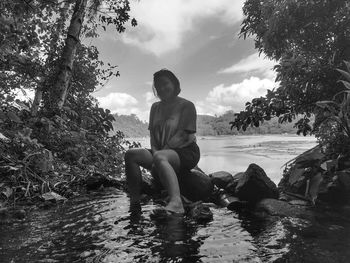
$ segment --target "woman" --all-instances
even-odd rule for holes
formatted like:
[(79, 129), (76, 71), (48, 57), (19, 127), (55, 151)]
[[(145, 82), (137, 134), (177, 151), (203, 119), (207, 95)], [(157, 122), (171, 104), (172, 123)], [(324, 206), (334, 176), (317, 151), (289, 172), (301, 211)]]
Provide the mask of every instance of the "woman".
[(132, 149), (128, 150), (125, 156), (125, 166), (130, 198), (130, 202), (131, 206), (138, 205), (140, 201), (141, 184), (142, 180), (141, 175), (140, 166), (149, 169), (155, 168), (163, 187), (167, 190), (169, 197), (169, 201), (163, 211), (167, 214), (184, 214), (184, 209), (181, 198), (177, 174), (184, 170), (189, 170), (196, 166), (199, 160), (200, 154), (196, 141), (195, 135), (196, 129), (196, 111), (193, 103), (177, 95), (181, 92), (179, 80), (170, 70), (163, 69), (153, 74), (153, 91), (160, 101), (154, 103), (151, 108), (149, 123), (151, 149)]

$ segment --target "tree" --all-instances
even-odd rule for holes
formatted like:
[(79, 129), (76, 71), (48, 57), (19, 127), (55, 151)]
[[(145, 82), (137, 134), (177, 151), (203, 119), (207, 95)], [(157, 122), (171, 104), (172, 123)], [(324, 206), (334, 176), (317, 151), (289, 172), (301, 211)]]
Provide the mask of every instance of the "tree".
[(338, 82), (341, 74), (334, 69), (344, 67), (343, 60), (350, 60), (350, 17), (350, 2), (341, 0), (314, 0), (310, 1), (286, 0), (271, 0), (267, 1), (253, 0), (246, 0), (243, 10), (245, 16), (241, 28), (240, 37), (254, 36), (255, 42), (255, 47), (269, 58), (278, 61), (274, 69), (277, 73), (276, 81), (280, 84), (277, 89), (267, 91), (266, 96), (254, 99), (246, 104), (246, 108), (236, 115), (236, 119), (231, 123), (232, 127), (245, 130), (249, 125), (258, 126), (265, 120), (269, 120), (274, 116), (278, 116), (280, 122), (292, 122), (298, 113), (305, 116), (295, 124), (298, 129), (298, 133), (303, 132), (304, 135), (312, 131), (308, 118), (316, 111), (316, 102), (331, 98), (340, 91), (344, 90), (344, 86)]
[[(61, 111), (66, 99), (68, 88), (69, 87), (72, 73), (74, 59), (77, 47), (80, 41), (80, 35), (83, 28), (83, 22), (87, 8), (88, 0), (76, 0), (73, 13), (71, 19), (61, 57), (61, 61), (59, 65), (59, 69), (53, 87), (49, 93), (49, 107), (52, 112)], [(114, 24), (118, 32), (122, 32), (125, 30), (124, 23), (129, 20), (130, 17), (128, 13), (130, 9), (128, 0), (108, 0), (104, 1), (96, 0), (92, 0), (92, 16), (91, 13), (89, 21), (93, 23), (93, 19), (99, 6), (103, 3), (108, 7), (109, 11), (113, 11), (115, 17), (108, 15), (107, 17), (103, 15), (99, 17), (100, 22), (103, 24)], [(105, 30), (105, 26), (102, 26)]]
[[(115, 26), (116, 32), (120, 33), (125, 30), (125, 24), (130, 18), (129, 13), (130, 9), (128, 0), (71, 0), (58, 2), (33, 0), (29, 1), (19, 0), (10, 1), (0, 2), (0, 95), (2, 99), (13, 99), (15, 90), (20, 89), (24, 91), (35, 90), (35, 98), (32, 104), (32, 115), (36, 115), (42, 102), (47, 113), (51, 111), (52, 115), (57, 110), (61, 110), (66, 100), (68, 88), (71, 91), (74, 60), (77, 53), (87, 49), (80, 42), (80, 36), (93, 37), (98, 36), (97, 31), (99, 27), (106, 30), (106, 26), (111, 25)], [(89, 57), (95, 63), (87, 73), (95, 74), (99, 78), (105, 79), (120, 74), (115, 71), (116, 66), (110, 65), (106, 66), (103, 62), (98, 61), (98, 51)], [(135, 26), (137, 22), (133, 18), (130, 23)], [(79, 67), (89, 67), (80, 63)], [(92, 91), (96, 86), (92, 89), (90, 84), (88, 90)], [(70, 19), (70, 24), (65, 22)], [(92, 79), (86, 75), (86, 79)], [(84, 89), (85, 85), (79, 85)], [(93, 67), (95, 72), (90, 71)]]

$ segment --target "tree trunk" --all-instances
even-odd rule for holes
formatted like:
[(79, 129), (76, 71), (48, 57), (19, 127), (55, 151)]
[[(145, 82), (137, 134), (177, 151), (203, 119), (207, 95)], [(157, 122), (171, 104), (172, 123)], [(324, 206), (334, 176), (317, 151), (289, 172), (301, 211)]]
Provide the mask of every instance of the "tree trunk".
[(65, 2), (61, 10), (60, 8), (59, 18), (57, 21), (57, 26), (55, 25), (55, 29), (51, 33), (51, 38), (49, 46), (49, 49), (47, 53), (47, 57), (44, 66), (43, 64), (43, 69), (40, 75), (41, 80), (40, 80), (35, 91), (35, 95), (31, 109), (31, 115), (36, 118), (39, 108), (40, 104), (42, 100), (44, 91), (46, 90), (45, 87), (46, 80), (49, 76), (50, 68), (55, 58), (55, 55), (57, 51), (57, 44), (60, 39), (60, 35), (63, 34), (65, 23), (69, 10), (70, 2)]
[(87, 4), (87, 0), (76, 0), (73, 14), (70, 23), (65, 44), (61, 58), (61, 62), (57, 76), (57, 78), (52, 88), (49, 92), (50, 99), (49, 104), (50, 110), (56, 113), (60, 112), (64, 104), (67, 94), (67, 92), (71, 78), (74, 59), (78, 43), (80, 42), (79, 38), (82, 27), (83, 22)]

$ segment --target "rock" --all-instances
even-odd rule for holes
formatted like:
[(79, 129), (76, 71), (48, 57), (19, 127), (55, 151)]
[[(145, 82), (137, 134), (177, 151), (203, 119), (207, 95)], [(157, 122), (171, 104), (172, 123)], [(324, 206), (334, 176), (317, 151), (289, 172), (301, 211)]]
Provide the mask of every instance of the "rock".
[(235, 194), (239, 199), (243, 201), (247, 201), (251, 203), (254, 203), (264, 198), (278, 198), (279, 194), (277, 187), (266, 174), (262, 168), (255, 164), (250, 164), (244, 174), (239, 180), (235, 190)]
[(209, 176), (195, 169), (190, 170), (192, 171), (185, 171), (179, 174), (178, 178), (180, 189), (181, 194), (187, 198), (192, 201), (197, 201), (202, 200), (204, 201), (210, 198), (214, 188), (214, 186)]
[(104, 187), (115, 187), (119, 189), (123, 188), (123, 183), (120, 181), (116, 179), (112, 178), (107, 175), (102, 174), (98, 173), (94, 173), (94, 174), (88, 176), (85, 181), (87, 189), (90, 190), (96, 190), (103, 186)]
[(47, 202), (50, 201), (48, 202), (53, 202), (57, 203), (59, 202), (63, 202), (67, 200), (68, 199), (52, 191), (50, 192), (48, 192), (41, 195), (41, 199), (42, 197), (43, 201)]
[(344, 155), (342, 155), (338, 157), (337, 162), (337, 169), (340, 170), (344, 170), (350, 168), (350, 156)]
[[(306, 181), (314, 175), (318, 173), (320, 166), (325, 162), (322, 162), (325, 156), (322, 152), (322, 148), (318, 145), (308, 150), (298, 156), (288, 164), (292, 167), (288, 171), (284, 173), (282, 178), (278, 185), (281, 190), (283, 191), (300, 194), (305, 194), (306, 185)], [(327, 167), (327, 163), (323, 165)]]
[(323, 176), (324, 178), (318, 194), (318, 200), (331, 203), (338, 204), (343, 204), (350, 203), (350, 170), (346, 170), (342, 171), (338, 171), (327, 176)]
[[(183, 171), (177, 174), (180, 188), (181, 195), (182, 195), (191, 201), (201, 201), (199, 200), (205, 201), (210, 198), (212, 193), (214, 189), (214, 185), (210, 177), (204, 173), (199, 169), (194, 168), (190, 171)], [(159, 178), (155, 169), (152, 169), (151, 173), (154, 180), (152, 180), (154, 186), (151, 188), (158, 192), (164, 187), (161, 186)]]
[(24, 209), (18, 208), (1, 208), (0, 211), (0, 223), (8, 223), (15, 222), (19, 220), (23, 220), (26, 216), (26, 212)]
[(229, 173), (225, 171), (220, 171), (209, 174), (209, 176), (211, 179), (213, 184), (217, 186), (218, 188), (225, 189), (228, 184), (233, 182), (233, 178), (232, 174)]
[(243, 177), (244, 173), (245, 172), (242, 172), (238, 173), (233, 176), (233, 180), (227, 185), (225, 189), (227, 193), (235, 194), (235, 190), (238, 183), (241, 178)]
[(23, 209), (17, 209), (13, 211), (13, 218), (21, 220), (25, 218), (26, 216), (26, 211)]
[(187, 215), (188, 216), (197, 221), (197, 222), (204, 223), (211, 221), (213, 218), (213, 214), (208, 206), (200, 202), (195, 202), (197, 203), (193, 203), (185, 208)]

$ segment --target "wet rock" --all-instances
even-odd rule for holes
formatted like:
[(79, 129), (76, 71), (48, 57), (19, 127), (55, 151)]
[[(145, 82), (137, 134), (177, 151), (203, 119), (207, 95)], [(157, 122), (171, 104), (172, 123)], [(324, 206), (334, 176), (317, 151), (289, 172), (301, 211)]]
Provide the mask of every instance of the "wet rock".
[(334, 172), (331, 176), (327, 175), (327, 174), (323, 176), (324, 178), (323, 182), (320, 188), (318, 195), (318, 200), (325, 202), (337, 204), (343, 204), (350, 203), (350, 170), (345, 170), (343, 171), (338, 171)]
[(120, 181), (116, 179), (112, 178), (107, 175), (102, 174), (98, 173), (94, 173), (94, 174), (88, 176), (85, 181), (86, 185), (86, 188), (89, 190), (96, 190), (100, 188), (101, 187), (115, 187), (119, 189), (122, 189), (123, 187), (123, 183)]
[(16, 221), (25, 219), (26, 215), (26, 211), (24, 209), (20, 208), (1, 208), (0, 211), (0, 222), (6, 223), (10, 223)]
[(235, 194), (236, 188), (240, 179), (244, 176), (244, 172), (240, 172), (238, 173), (233, 176), (233, 180), (227, 185), (225, 189), (227, 193)]
[(186, 212), (187, 216), (201, 223), (209, 222), (209, 221), (213, 220), (213, 214), (208, 206), (200, 202), (195, 202), (185, 207)]
[(41, 195), (42, 200), (46, 202), (51, 202), (56, 203), (63, 202), (67, 200), (68, 199), (52, 191), (50, 192), (48, 192)]
[(337, 162), (337, 168), (338, 170), (342, 170), (349, 169), (350, 167), (350, 156), (348, 155), (342, 155), (338, 157)]
[(13, 211), (12, 215), (14, 219), (18, 219), (21, 220), (25, 218), (26, 216), (26, 211), (23, 209), (17, 209)]
[(218, 188), (225, 189), (227, 185), (233, 182), (233, 177), (231, 173), (224, 171), (220, 171), (216, 172), (209, 174), (209, 176), (211, 179), (214, 185), (216, 185)]
[(279, 194), (277, 187), (266, 174), (262, 168), (257, 165), (253, 163), (249, 165), (249, 166), (242, 177), (239, 180), (235, 190), (235, 194), (239, 199), (243, 201), (247, 201), (251, 203), (254, 203), (264, 198), (278, 198)]
[(180, 189), (181, 194), (187, 198), (192, 201), (197, 201), (202, 200), (204, 201), (209, 199), (213, 191), (214, 186), (209, 176), (196, 169), (192, 169), (191, 171), (186, 171), (179, 174), (178, 178)]
[(284, 173), (283, 177), (278, 185), (281, 190), (283, 191), (300, 194), (305, 194), (305, 191), (308, 178), (309, 179), (319, 172), (320, 172), (319, 168), (323, 165), (324, 166), (331, 165), (330, 163), (323, 164), (322, 160), (323, 160), (325, 156), (322, 152), (322, 147), (316, 146), (308, 150), (301, 154), (292, 161), (291, 167), (288, 172)]

